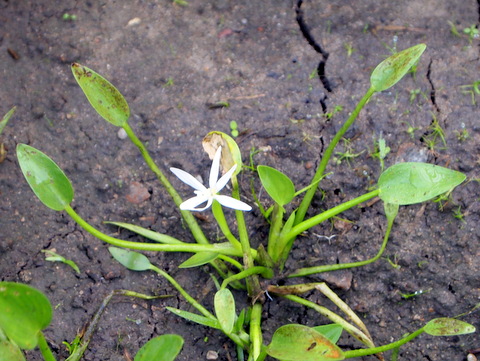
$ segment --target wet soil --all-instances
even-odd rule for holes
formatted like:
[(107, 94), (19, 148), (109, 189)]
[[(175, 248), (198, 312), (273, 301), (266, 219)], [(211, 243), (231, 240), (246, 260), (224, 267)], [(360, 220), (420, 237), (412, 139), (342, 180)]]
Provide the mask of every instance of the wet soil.
[[(134, 223), (183, 239), (191, 239), (180, 225), (179, 215), (133, 145), (117, 135), (117, 129), (101, 120), (90, 107), (73, 78), (68, 65), (75, 60), (103, 74), (119, 88), (131, 106), (131, 124), (163, 170), (174, 165), (207, 179), (210, 160), (200, 149), (201, 140), (210, 130), (230, 131), (229, 121), (236, 120), (241, 135), (237, 139), (246, 161), (252, 148), (261, 149), (254, 162), (277, 167), (291, 177), (299, 189), (307, 185), (323, 150), (368, 87), (370, 70), (393, 51), (424, 42), (428, 47), (415, 72), (371, 100), (337, 151), (359, 154), (347, 161), (335, 156), (310, 215), (359, 195), (374, 185), (380, 173), (379, 161), (371, 156), (375, 140), (382, 135), (391, 151), (385, 160), (387, 166), (403, 160), (423, 160), (465, 172), (470, 180), (455, 190), (448, 202), (401, 207), (384, 258), (363, 268), (310, 277), (302, 281), (326, 280), (363, 319), (378, 344), (388, 343), (420, 327), (431, 318), (462, 314), (478, 304), (480, 295), (478, 174), (480, 133), (475, 95), (460, 87), (479, 80), (479, 39), (469, 39), (462, 30), (480, 24), (477, 1), (303, 1), (270, 0), (250, 2), (190, 0), (185, 8), (168, 1), (90, 1), (54, 0), (26, 1), (0, 0), (0, 114), (15, 105), (19, 108), (0, 138), (9, 151), (6, 160), (0, 164), (0, 280), (24, 282), (44, 291), (54, 306), (54, 320), (45, 333), (60, 360), (68, 356), (62, 341), (71, 341), (111, 290), (122, 288), (170, 297), (148, 302), (116, 297), (106, 311), (85, 356), (84, 360), (125, 360), (154, 335), (178, 332), (186, 341), (178, 360), (206, 360), (208, 350), (218, 352), (218, 360), (236, 360), (233, 344), (219, 332), (191, 324), (167, 312), (165, 306), (190, 308), (167, 282), (153, 274), (129, 272), (111, 258), (106, 245), (85, 232), (65, 214), (51, 211), (36, 200), (19, 170), (15, 154), (16, 143), (28, 143), (51, 156), (71, 179), (76, 191), (73, 207), (83, 218), (106, 233), (137, 241), (137, 237), (101, 223), (110, 220)], [(374, 256), (379, 246), (386, 226), (380, 201), (353, 209), (331, 223), (320, 225), (298, 240), (287, 267), (354, 261)], [(400, 350), (399, 360), (465, 360), (468, 349), (480, 347), (478, 333), (461, 337), (437, 338), (422, 336)], [(177, 269), (189, 255), (148, 253), (151, 260), (172, 274), (189, 292), (210, 309), (215, 289), (208, 267), (192, 270)], [(282, 323), (322, 324), (327, 321), (311, 311), (277, 298), (266, 302), (263, 320), (266, 341)], [(253, 242), (259, 245), (266, 233), (266, 225), (257, 209), (247, 215)], [(80, 275), (64, 264), (45, 262), (44, 249), (53, 249), (79, 264)], [(212, 240), (219, 235), (210, 212), (200, 222)], [(445, 144), (438, 137), (432, 150), (431, 143), (434, 120), (445, 130)], [(241, 180), (246, 202), (254, 203), (248, 187), (251, 175), (246, 171)], [(347, 336), (339, 344), (346, 349), (360, 346)], [(313, 292), (306, 297), (327, 306), (329, 302)], [(478, 312), (463, 318), (478, 326)], [(37, 351), (28, 352), (28, 360), (41, 360)], [(179, 191), (189, 197), (191, 190), (177, 183)], [(453, 35), (449, 21), (459, 29), (460, 36)], [(226, 100), (230, 107), (208, 107)], [(74, 14), (77, 20), (63, 20), (64, 14)], [(269, 199), (263, 193), (260, 200), (268, 205)], [(131, 193), (140, 187), (139, 200)], [(401, 295), (420, 293), (405, 300)]]

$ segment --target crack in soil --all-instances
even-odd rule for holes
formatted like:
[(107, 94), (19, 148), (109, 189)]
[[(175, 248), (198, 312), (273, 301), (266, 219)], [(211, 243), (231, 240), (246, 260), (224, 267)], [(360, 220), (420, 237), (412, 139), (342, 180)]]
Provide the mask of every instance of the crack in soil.
[[(327, 92), (332, 92), (332, 88), (326, 74), (325, 70), (326, 62), (330, 54), (324, 50), (320, 44), (316, 41), (311, 33), (309, 28), (304, 19), (304, 14), (302, 8), (303, 0), (298, 0), (296, 4), (295, 13), (296, 11), (296, 20), (299, 26), (301, 32), (303, 36), (314, 50), (322, 56), (322, 59), (319, 63), (317, 67), (317, 73), (320, 81), (323, 86)], [(326, 101), (329, 97), (325, 94), (319, 101), (322, 108), (323, 113), (327, 113), (327, 108)]]
[(430, 94), (430, 99), (432, 103), (433, 107), (434, 106), (438, 113), (441, 113), (440, 109), (436, 102), (436, 91), (431, 75), (431, 68), (433, 60), (434, 59), (430, 59), (427, 72), (426, 77), (431, 87)]

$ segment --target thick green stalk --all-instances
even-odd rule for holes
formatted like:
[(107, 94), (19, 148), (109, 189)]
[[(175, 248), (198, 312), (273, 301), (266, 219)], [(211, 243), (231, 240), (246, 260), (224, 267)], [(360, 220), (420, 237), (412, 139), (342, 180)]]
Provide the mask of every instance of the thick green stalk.
[(274, 206), (271, 218), (271, 224), (270, 228), (268, 244), (267, 249), (268, 255), (270, 256), (274, 263), (276, 263), (280, 257), (282, 251), (278, 246), (278, 239), (281, 233), (282, 228), (283, 224), (283, 217), (285, 212), (284, 208), (276, 203)]
[[(151, 157), (148, 151), (142, 142), (138, 138), (127, 122), (123, 127), (133, 144), (137, 146), (147, 164), (154, 173), (165, 188), (172, 198), (175, 204), (179, 207), (183, 200), (160, 169), (157, 166)], [(190, 211), (181, 211), (182, 216), (198, 244), (205, 244), (209, 243), (194, 217)]]
[[(243, 254), (243, 260), (244, 266), (246, 270), (255, 266), (254, 261), (253, 250), (250, 245), (248, 234), (243, 211), (235, 210), (236, 215), (238, 232)], [(256, 297), (260, 294), (261, 290), (259, 280), (257, 275), (252, 275), (246, 279), (247, 289), (249, 297)], [(235, 175), (233, 175), (231, 179), (232, 185), (232, 194), (233, 198), (240, 200), (239, 184)]]
[(344, 351), (344, 357), (345, 359), (364, 356), (369, 355), (376, 354), (397, 348), (407, 343), (424, 332), (423, 326), (422, 328), (395, 342), (385, 345), (366, 349), (352, 350), (348, 351)]
[(296, 270), (296, 271), (287, 277), (299, 277), (309, 275), (316, 273), (326, 272), (358, 267), (364, 266), (372, 263), (376, 261), (380, 258), (384, 251), (388, 242), (389, 237), (393, 224), (394, 218), (389, 217), (387, 229), (385, 233), (383, 241), (379, 250), (377, 254), (373, 257), (369, 259), (362, 261), (330, 265), (325, 265), (313, 267), (304, 268)]
[(222, 232), (229, 242), (236, 248), (240, 250), (242, 249), (242, 247), (240, 243), (231, 232), (227, 222), (224, 214), (223, 209), (220, 203), (216, 201), (214, 201), (212, 205), (212, 211), (215, 218)]
[(273, 270), (267, 267), (259, 266), (254, 266), (247, 269), (225, 279), (222, 283), (221, 287), (222, 289), (226, 287), (231, 282), (240, 280), (253, 275), (261, 274), (263, 278), (270, 279), (273, 277)]
[[(80, 217), (70, 206), (66, 206), (65, 211), (83, 228), (97, 238), (105, 242), (118, 247), (148, 251), (184, 252), (196, 253), (199, 252), (211, 252), (231, 256), (242, 257), (242, 252), (229, 244), (190, 244), (186, 243), (180, 244), (168, 244), (148, 243), (134, 242), (122, 240), (106, 235), (93, 227)], [(251, 250), (252, 258), (257, 256), (256, 250)]]
[(380, 190), (375, 190), (346, 202), (339, 205), (319, 214), (308, 219), (298, 224), (291, 229), (285, 236), (285, 241), (278, 242), (286, 245), (282, 253), (282, 264), (286, 261), (294, 240), (296, 236), (318, 224), (319, 224), (335, 216), (340, 213), (345, 211), (378, 195)]
[(250, 323), (250, 332), (251, 350), (250, 354), (253, 356), (253, 360), (257, 360), (260, 354), (262, 349), (263, 339), (261, 328), (261, 323), (262, 305), (259, 303), (255, 303), (252, 307)]
[(327, 165), (331, 157), (336, 146), (346, 132), (355, 121), (363, 107), (374, 93), (376, 91), (372, 88), (370, 88), (360, 101), (345, 123), (343, 125), (334, 137), (325, 151), (315, 174), (310, 184), (316, 184), (307, 191), (297, 211), (296, 215), (295, 224), (298, 224), (302, 222), (310, 205), (314, 195), (318, 187), (319, 181), (323, 176)]
[(45, 361), (56, 361), (56, 360), (51, 350), (48, 345), (43, 333), (39, 330), (38, 337), (38, 346), (40, 350)]

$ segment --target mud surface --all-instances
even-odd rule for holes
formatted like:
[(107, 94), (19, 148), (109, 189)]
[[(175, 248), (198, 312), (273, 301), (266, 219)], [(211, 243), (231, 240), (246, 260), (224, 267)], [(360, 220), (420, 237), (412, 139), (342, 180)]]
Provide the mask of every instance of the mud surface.
[[(62, 341), (71, 341), (111, 290), (122, 288), (170, 297), (148, 302), (116, 297), (106, 311), (84, 358), (89, 361), (128, 360), (149, 338), (162, 333), (178, 333), (186, 339), (179, 360), (205, 360), (208, 351), (217, 351), (219, 360), (236, 360), (234, 344), (218, 332), (186, 322), (165, 311), (165, 306), (190, 309), (169, 284), (152, 273), (127, 271), (110, 257), (107, 246), (84, 231), (64, 213), (51, 211), (36, 200), (19, 170), (15, 154), (16, 143), (28, 143), (51, 156), (72, 180), (76, 192), (73, 207), (83, 218), (106, 233), (137, 241), (136, 237), (101, 222), (111, 220), (133, 223), (183, 239), (191, 239), (180, 225), (180, 215), (145, 164), (136, 148), (96, 115), (74, 81), (69, 66), (75, 60), (103, 74), (123, 92), (131, 108), (131, 124), (162, 169), (175, 166), (206, 178), (210, 162), (201, 149), (201, 140), (209, 130), (230, 131), (229, 121), (236, 120), (241, 135), (237, 139), (246, 161), (252, 148), (265, 150), (254, 157), (256, 163), (277, 167), (291, 177), (299, 189), (307, 185), (324, 148), (368, 88), (370, 70), (392, 52), (423, 42), (428, 46), (414, 74), (371, 100), (337, 151), (359, 154), (347, 162), (339, 154), (327, 169), (333, 174), (323, 182), (324, 200), (318, 194), (312, 214), (359, 195), (374, 185), (380, 173), (379, 161), (371, 156), (375, 139), (382, 135), (391, 149), (385, 161), (387, 166), (402, 160), (423, 160), (465, 172), (470, 180), (454, 191), (449, 202), (401, 207), (385, 256), (379, 262), (362, 268), (307, 278), (307, 283), (324, 278), (363, 319), (378, 344), (388, 343), (420, 327), (431, 318), (462, 314), (478, 304), (480, 295), (478, 174), (480, 133), (476, 100), (461, 87), (479, 80), (479, 39), (469, 40), (462, 30), (480, 22), (477, 1), (303, 1), (266, 0), (262, 1), (192, 0), (184, 8), (167, 1), (90, 1), (52, 0), (28, 1), (0, 0), (0, 114), (17, 104), (18, 110), (0, 137), (9, 151), (6, 160), (0, 164), (0, 280), (25, 282), (45, 292), (54, 307), (54, 319), (46, 334), (60, 360), (68, 356)], [(350, 210), (331, 223), (316, 227), (296, 244), (288, 267), (363, 260), (376, 254), (386, 226), (381, 201)], [(424, 335), (400, 349), (399, 360), (466, 360), (467, 350), (480, 346), (478, 334), (461, 337), (434, 338)], [(182, 270), (177, 267), (188, 255), (149, 253), (150, 259), (172, 275), (210, 310), (215, 289), (208, 268)], [(263, 322), (267, 341), (278, 326), (288, 322), (317, 325), (327, 321), (313, 312), (276, 298), (266, 303)], [(265, 238), (267, 227), (256, 209), (247, 216), (254, 244)], [(78, 275), (66, 265), (45, 261), (44, 249), (53, 249), (77, 263), (81, 271)], [(200, 221), (213, 240), (218, 234), (210, 212), (204, 212), (205, 219)], [(439, 137), (432, 149), (432, 123), (435, 119), (445, 132), (445, 145)], [(241, 180), (246, 202), (254, 203), (249, 190), (250, 175), (247, 171)], [(360, 346), (347, 336), (339, 344), (346, 349)], [(169, 175), (185, 198), (192, 191)], [(463, 318), (479, 327), (478, 312)], [(328, 305), (328, 301), (313, 292), (307, 298)], [(212, 109), (209, 105), (227, 101), (231, 106)], [(41, 360), (37, 351), (28, 352), (28, 360)], [(461, 36), (452, 35), (450, 21), (457, 26)], [(140, 188), (140, 200), (132, 199), (134, 187)], [(76, 15), (76, 20), (62, 20), (65, 13)], [(406, 299), (401, 294), (422, 293)], [(260, 199), (268, 205), (264, 192)]]

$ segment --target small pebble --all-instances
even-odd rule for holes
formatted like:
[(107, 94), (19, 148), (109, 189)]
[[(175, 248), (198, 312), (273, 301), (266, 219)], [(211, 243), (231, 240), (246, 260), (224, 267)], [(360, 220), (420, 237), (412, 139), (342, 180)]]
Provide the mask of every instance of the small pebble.
[(217, 352), (212, 350), (209, 350), (206, 355), (206, 359), (209, 360), (217, 360), (218, 358), (219, 357)]
[(120, 128), (117, 133), (118, 138), (122, 140), (126, 139), (128, 136), (126, 132), (123, 128)]
[(128, 27), (137, 25), (141, 23), (141, 19), (139, 17), (135, 17), (128, 21), (127, 26)]
[(129, 190), (129, 194), (126, 195), (126, 200), (134, 204), (139, 204), (146, 200), (150, 198), (150, 194), (148, 191), (148, 189), (138, 182), (132, 182), (130, 185)]
[(467, 361), (477, 361), (477, 357), (474, 354), (470, 353), (467, 356)]

